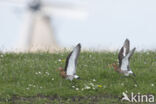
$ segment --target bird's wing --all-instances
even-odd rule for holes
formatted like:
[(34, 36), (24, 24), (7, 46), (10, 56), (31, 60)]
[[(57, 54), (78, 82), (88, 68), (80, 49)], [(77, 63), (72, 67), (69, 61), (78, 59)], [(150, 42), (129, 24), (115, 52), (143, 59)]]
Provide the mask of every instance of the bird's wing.
[(73, 52), (74, 51), (70, 52), (66, 59), (65, 66), (65, 70), (64, 68), (65, 72), (67, 72), (67, 68), (69, 63), (69, 58), (70, 60), (71, 55)]
[(123, 56), (123, 47), (122, 47), (119, 52), (118, 57), (119, 63), (119, 67), (121, 67)]
[(130, 43), (128, 39), (126, 39), (123, 46), (120, 50), (118, 56), (119, 63), (119, 67), (121, 67), (122, 61), (123, 58), (129, 53)]
[(128, 58), (129, 61), (132, 55), (133, 55), (135, 50), (137, 49), (135, 48), (133, 48), (128, 54), (126, 57)]
[(76, 73), (76, 69), (77, 61), (79, 54), (80, 54), (81, 46), (82, 45), (78, 44), (69, 55), (67, 58), (66, 63), (65, 70), (67, 75), (74, 75)]
[(136, 48), (132, 48), (134, 49), (128, 53), (122, 60), (121, 69), (122, 70), (130, 71), (131, 70), (129, 64), (130, 57), (132, 56)]
[(129, 62), (127, 58), (125, 56), (122, 60), (122, 65), (121, 63), (120, 69), (123, 71), (128, 71)]
[(124, 50), (123, 48), (124, 52), (123, 50), (123, 56), (125, 56), (129, 53), (130, 47), (130, 41), (127, 39), (126, 39), (123, 46)]
[[(127, 57), (128, 61), (129, 62), (132, 55), (133, 55), (136, 48), (133, 48), (128, 54), (126, 57)], [(129, 65), (128, 66), (128, 71), (131, 71), (131, 69)]]

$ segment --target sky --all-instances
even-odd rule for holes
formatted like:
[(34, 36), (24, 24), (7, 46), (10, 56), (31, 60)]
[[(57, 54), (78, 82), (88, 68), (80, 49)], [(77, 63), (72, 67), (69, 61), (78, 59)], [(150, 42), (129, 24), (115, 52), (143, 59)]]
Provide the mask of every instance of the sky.
[[(71, 47), (77, 44), (77, 43), (81, 43), (83, 48), (106, 50), (114, 50), (119, 49), (122, 45), (125, 39), (128, 38), (131, 43), (131, 47), (135, 47), (139, 50), (148, 50), (146, 49), (155, 50), (156, 48), (156, 5), (155, 7), (156, 1), (154, 0), (77, 0), (73, 3), (84, 4), (87, 9), (88, 15), (87, 19), (83, 20), (78, 20), (70, 19), (59, 17), (60, 18), (51, 16), (51, 24), (54, 30), (55, 35), (59, 44), (64, 47)], [(15, 47), (19, 37), (20, 31), (24, 22), (25, 6), (20, 6), (16, 4), (10, 3), (4, 3), (0, 3), (0, 50), (6, 49), (10, 50)], [(52, 0), (58, 2), (73, 2), (73, 0)]]

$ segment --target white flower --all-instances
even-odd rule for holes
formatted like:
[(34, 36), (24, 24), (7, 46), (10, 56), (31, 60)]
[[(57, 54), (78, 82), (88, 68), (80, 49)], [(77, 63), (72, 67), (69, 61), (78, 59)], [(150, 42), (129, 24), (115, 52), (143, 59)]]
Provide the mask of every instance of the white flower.
[(83, 91), (85, 89), (83, 88), (80, 90)]
[(39, 72), (35, 72), (36, 75), (41, 74), (40, 70)]
[(95, 90), (94, 86), (92, 89)]
[(29, 88), (25, 88), (28, 90), (29, 90)]
[(136, 87), (137, 87), (137, 84), (133, 85)]
[(121, 83), (122, 86), (124, 86), (124, 83)]
[(153, 87), (154, 85), (152, 82), (151, 86)]
[(94, 82), (97, 80), (93, 79), (93, 83)]
[(92, 87), (86, 86), (85, 85), (85, 89), (90, 89)]
[(57, 60), (60, 62), (61, 62), (61, 59)]
[(72, 88), (75, 88), (75, 86), (72, 86)]
[(55, 78), (52, 78), (52, 82), (54, 79)]
[(41, 89), (44, 87), (40, 86), (40, 90)]
[(78, 91), (80, 89), (78, 88), (74, 89)]
[(49, 72), (44, 72), (48, 75), (49, 75)]
[(89, 84), (93, 87), (95, 85), (92, 83)]
[(0, 57), (3, 58), (3, 55), (1, 53)]
[(127, 89), (125, 92), (128, 93)]

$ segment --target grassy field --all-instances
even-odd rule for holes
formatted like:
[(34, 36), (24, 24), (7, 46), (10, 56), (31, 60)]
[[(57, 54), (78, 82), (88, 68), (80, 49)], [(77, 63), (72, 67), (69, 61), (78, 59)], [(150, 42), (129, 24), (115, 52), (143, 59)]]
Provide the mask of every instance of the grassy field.
[(131, 67), (136, 75), (137, 86), (131, 78), (125, 78), (114, 71), (111, 65), (112, 63), (117, 62), (117, 52), (112, 53), (110, 52), (81, 52), (78, 62), (77, 70), (77, 74), (81, 77), (80, 80), (75, 80), (71, 82), (71, 81), (63, 79), (59, 76), (59, 72), (56, 69), (61, 66), (64, 67), (66, 58), (69, 52), (58, 53), (54, 54), (47, 53), (43, 53), (29, 54), (31, 53), (23, 54), (16, 54), (12, 53), (0, 54), (0, 104), (116, 104), (122, 103), (129, 104), (129, 102), (121, 102), (122, 92), (127, 92), (129, 95), (132, 91), (136, 94), (140, 93), (141, 94), (153, 94), (156, 98), (156, 52), (136, 52), (132, 58), (131, 63)]

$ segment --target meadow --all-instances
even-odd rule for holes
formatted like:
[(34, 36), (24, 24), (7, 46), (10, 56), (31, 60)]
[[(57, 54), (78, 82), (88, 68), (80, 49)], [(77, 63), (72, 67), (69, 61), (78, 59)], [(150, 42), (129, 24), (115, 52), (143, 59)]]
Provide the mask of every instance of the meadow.
[(22, 53), (18, 54), (14, 53), (0, 53), (0, 104), (122, 104), (132, 104), (126, 101), (121, 101), (123, 91), (129, 94), (132, 92), (136, 94), (140, 93), (141, 94), (147, 94), (145, 95), (151, 94), (156, 97), (156, 51), (136, 52), (131, 59), (131, 63), (130, 65), (133, 71), (136, 75), (135, 80), (137, 81), (137, 85), (130, 77), (125, 77), (115, 72), (112, 66), (112, 63), (118, 63), (117, 56), (118, 52), (81, 52), (78, 61), (77, 69), (77, 73), (80, 77), (80, 79), (71, 81), (63, 79), (59, 75), (59, 71), (57, 70), (60, 66), (64, 67), (66, 58), (69, 52), (65, 51), (65, 52), (51, 54), (47, 52), (48, 53)]

